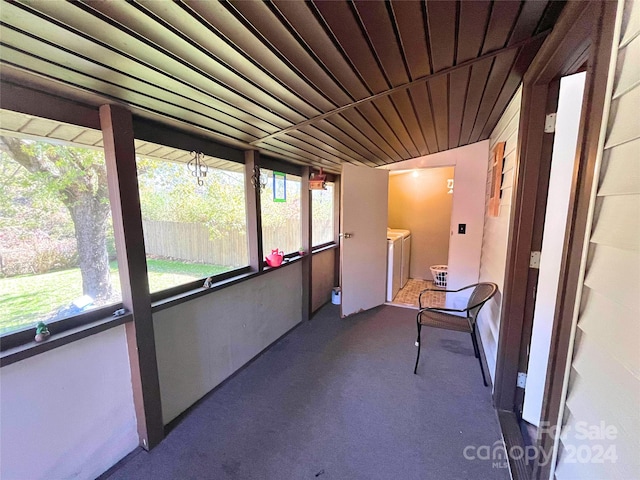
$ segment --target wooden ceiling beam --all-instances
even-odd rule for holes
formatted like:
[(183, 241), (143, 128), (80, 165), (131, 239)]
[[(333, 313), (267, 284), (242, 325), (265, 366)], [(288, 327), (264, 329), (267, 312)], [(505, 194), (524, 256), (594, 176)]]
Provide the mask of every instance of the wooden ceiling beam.
[(403, 91), (415, 86), (470, 66), (485, 60), (494, 58), (521, 48), (531, 43), (547, 36), (551, 30), (547, 30), (526, 39), (503, 48), (489, 52), (472, 59), (419, 78), (409, 82), (342, 106), (283, 129), (256, 140), (249, 143), (252, 145), (257, 145), (271, 139), (325, 119), (332, 116), (378, 100), (384, 98), (388, 97), (397, 92)]

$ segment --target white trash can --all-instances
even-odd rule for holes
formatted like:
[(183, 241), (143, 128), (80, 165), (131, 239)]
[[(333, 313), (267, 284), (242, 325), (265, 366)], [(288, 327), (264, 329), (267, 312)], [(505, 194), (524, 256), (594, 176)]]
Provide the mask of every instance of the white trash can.
[(336, 305), (340, 305), (341, 303), (341, 288), (339, 287), (334, 287), (332, 290), (332, 304)]

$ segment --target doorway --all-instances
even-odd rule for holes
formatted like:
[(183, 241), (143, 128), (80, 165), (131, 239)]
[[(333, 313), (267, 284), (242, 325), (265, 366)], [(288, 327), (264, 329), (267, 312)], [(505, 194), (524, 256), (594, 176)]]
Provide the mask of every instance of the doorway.
[(533, 322), (529, 346), (527, 350), (528, 356), (524, 396), (516, 407), (525, 443), (532, 446), (535, 441), (540, 422), (556, 302), (569, 205), (575, 158), (576, 154), (586, 75), (585, 71), (560, 78), (557, 114), (555, 120), (555, 129), (548, 188), (537, 287), (534, 306)]
[[(454, 174), (454, 166), (392, 171), (389, 177), (388, 206), (388, 227), (387, 302), (399, 306), (418, 309), (418, 299), (420, 292), (426, 289), (435, 289), (422, 298), (433, 306), (444, 306), (445, 294), (438, 291), (446, 288), (449, 243), (451, 236), (451, 216), (453, 204)], [(433, 272), (438, 272), (436, 279)]]

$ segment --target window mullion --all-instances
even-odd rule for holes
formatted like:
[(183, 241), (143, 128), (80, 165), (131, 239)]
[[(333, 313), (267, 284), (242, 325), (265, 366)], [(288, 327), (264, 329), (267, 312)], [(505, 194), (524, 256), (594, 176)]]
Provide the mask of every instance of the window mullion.
[[(245, 152), (245, 192), (246, 204), (247, 226), (247, 236), (249, 251), (249, 256), (250, 266), (253, 271), (263, 271), (263, 252), (262, 225), (261, 216), (261, 203), (259, 181), (259, 166), (260, 156), (258, 150), (250, 150)], [(257, 181), (252, 182), (252, 177), (256, 171), (258, 176)]]
[(118, 255), (123, 305), (133, 314), (134, 321), (126, 324), (126, 330), (140, 444), (145, 449), (151, 449), (160, 442), (164, 436), (158, 371), (149, 288), (147, 278), (147, 270), (137, 176), (132, 119), (131, 113), (122, 107), (104, 104), (100, 109), (100, 119), (103, 136), (108, 185), (117, 255)]

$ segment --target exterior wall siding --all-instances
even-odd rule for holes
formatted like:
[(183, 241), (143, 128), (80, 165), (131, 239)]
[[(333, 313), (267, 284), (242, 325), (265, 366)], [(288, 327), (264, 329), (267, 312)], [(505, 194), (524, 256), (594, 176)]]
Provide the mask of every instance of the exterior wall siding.
[(480, 267), (480, 282), (487, 281), (497, 283), (499, 290), (495, 297), (481, 310), (478, 322), (478, 329), (480, 333), (491, 377), (494, 378), (495, 370), (500, 319), (502, 294), (505, 276), (508, 237), (514, 169), (517, 152), (518, 131), (522, 94), (522, 88), (519, 88), (490, 136), (489, 157), (497, 143), (506, 142), (504, 154), (503, 177), (499, 213), (498, 217), (491, 217), (487, 215), (490, 191), (491, 173), (491, 161), (488, 162), (487, 188), (486, 189), (484, 226)]
[[(615, 74), (599, 179), (593, 212), (591, 234), (585, 266), (585, 273), (570, 369), (555, 476), (558, 480), (599, 478), (618, 479), (640, 478), (640, 436), (640, 328), (640, 156), (640, 123), (637, 116), (640, 104), (640, 2), (627, 1), (623, 5), (620, 34), (617, 47)], [(584, 439), (580, 432), (593, 426), (609, 428), (610, 438)], [(583, 461), (588, 455), (590, 461), (600, 449), (609, 453), (604, 462)]]

